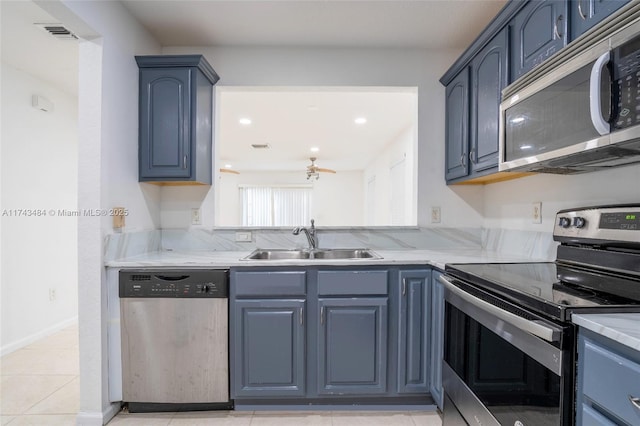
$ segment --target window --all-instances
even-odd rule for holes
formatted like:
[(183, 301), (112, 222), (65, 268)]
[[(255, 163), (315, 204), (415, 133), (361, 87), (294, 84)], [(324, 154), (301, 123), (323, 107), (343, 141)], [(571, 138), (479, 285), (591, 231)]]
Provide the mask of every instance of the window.
[(309, 223), (311, 215), (312, 191), (311, 186), (241, 186), (240, 191), (242, 222), (242, 226), (294, 226)]

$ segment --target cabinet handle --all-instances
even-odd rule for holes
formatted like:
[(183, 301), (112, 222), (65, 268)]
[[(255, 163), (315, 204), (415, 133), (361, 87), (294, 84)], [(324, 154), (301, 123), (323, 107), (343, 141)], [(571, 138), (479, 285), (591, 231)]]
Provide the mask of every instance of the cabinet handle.
[(320, 316), (320, 322), (322, 326), (324, 323), (324, 306), (321, 307)]
[(186, 169), (187, 167), (187, 155), (184, 155), (183, 158), (183, 167), (181, 168)]
[(582, 9), (582, 0), (578, 0), (578, 10), (580, 17), (584, 20), (588, 19), (587, 18)]
[(559, 31), (559, 28), (564, 18), (563, 19), (563, 15), (559, 15), (556, 21), (554, 28), (554, 32), (558, 40), (562, 38), (562, 36)]
[(466, 154), (462, 154), (461, 158), (460, 162), (461, 160), (461, 165), (464, 167), (466, 167)]
[(402, 296), (405, 296), (406, 294), (406, 278), (403, 278), (402, 283)]
[(302, 306), (300, 309), (300, 325), (303, 325), (304, 323), (304, 309)]
[(640, 414), (640, 397), (633, 397), (632, 395), (628, 395), (629, 400), (635, 410), (636, 410), (637, 414)]
[(471, 163), (475, 164), (474, 158), (475, 154), (475, 150), (471, 150), (469, 154), (469, 159)]

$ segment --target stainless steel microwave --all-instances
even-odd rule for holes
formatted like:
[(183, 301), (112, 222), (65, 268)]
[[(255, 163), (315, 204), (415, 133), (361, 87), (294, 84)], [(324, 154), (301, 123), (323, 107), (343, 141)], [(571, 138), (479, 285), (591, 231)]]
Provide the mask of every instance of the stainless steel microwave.
[(574, 42), (548, 64), (542, 66), (505, 88), (500, 109), (500, 171), (514, 170), (566, 174), (580, 173), (640, 162), (640, 6), (616, 15), (598, 31)]

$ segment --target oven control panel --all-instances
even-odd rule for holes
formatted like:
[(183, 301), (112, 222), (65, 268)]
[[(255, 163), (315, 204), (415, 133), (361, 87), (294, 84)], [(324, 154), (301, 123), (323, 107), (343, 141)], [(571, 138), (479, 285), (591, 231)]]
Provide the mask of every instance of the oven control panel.
[(640, 205), (597, 207), (570, 210), (563, 210), (557, 213), (554, 228), (554, 239), (558, 241), (569, 240), (576, 242), (583, 240), (588, 240), (590, 244), (597, 243), (592, 240), (615, 241), (620, 241), (640, 244)]

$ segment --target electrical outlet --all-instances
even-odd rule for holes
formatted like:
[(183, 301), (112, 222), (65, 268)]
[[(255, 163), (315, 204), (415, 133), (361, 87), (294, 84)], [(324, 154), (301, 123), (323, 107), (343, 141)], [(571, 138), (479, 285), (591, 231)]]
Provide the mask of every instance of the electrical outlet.
[(439, 207), (431, 207), (431, 223), (440, 223), (441, 221), (441, 208)]
[(120, 230), (125, 227), (125, 217), (127, 210), (123, 207), (115, 207), (112, 209), (113, 213), (113, 228), (116, 230)]
[(192, 208), (191, 211), (191, 224), (194, 225), (201, 225), (201, 212), (200, 208)]
[(57, 297), (57, 293), (55, 288), (50, 288), (49, 291), (49, 300), (51, 301), (55, 301)]
[(532, 218), (532, 223), (539, 224), (543, 223), (542, 222), (542, 216), (541, 212), (542, 204), (541, 202), (536, 202), (532, 203), (532, 212), (531, 210)]
[(250, 232), (236, 232), (235, 235), (235, 241), (238, 242), (251, 242), (252, 240), (252, 233)]

